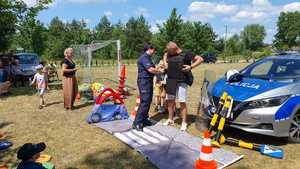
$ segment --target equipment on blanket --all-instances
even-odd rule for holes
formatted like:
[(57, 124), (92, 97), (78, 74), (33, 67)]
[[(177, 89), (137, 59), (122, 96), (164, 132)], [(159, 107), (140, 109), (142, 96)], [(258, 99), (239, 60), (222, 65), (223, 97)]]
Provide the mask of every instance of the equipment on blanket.
[(213, 117), (210, 123), (210, 125), (208, 129), (210, 133), (212, 132), (213, 128), (214, 128), (216, 123), (218, 120), (220, 111), (222, 110), (224, 104), (228, 94), (226, 93), (228, 92), (223, 92), (222, 96), (221, 97), (217, 106), (217, 108), (213, 114)]
[[(123, 100), (118, 93), (116, 93), (113, 89), (109, 88), (105, 88), (99, 95), (96, 99), (95, 104), (92, 111), (88, 117), (87, 120), (88, 123), (94, 123), (110, 121), (117, 120), (125, 119), (129, 118), (129, 116)], [(104, 104), (104, 103), (108, 98), (112, 98), (112, 100), (113, 104)]]
[(5, 150), (12, 146), (14, 144), (12, 142), (6, 141), (0, 141), (0, 150)]
[(284, 154), (283, 149), (274, 147), (269, 145), (261, 144), (257, 144), (245, 142), (244, 141), (232, 138), (226, 138), (226, 143), (243, 148), (259, 151), (262, 155), (265, 155), (270, 157), (282, 159)]
[(212, 144), (218, 147), (220, 147), (220, 145), (219, 141), (223, 130), (225, 125), (226, 119), (227, 118), (230, 116), (231, 111), (233, 103), (233, 100), (231, 96), (227, 96), (226, 99), (226, 100), (221, 112), (220, 113), (221, 118), (219, 122), (217, 134), (215, 135), (214, 140)]
[[(220, 118), (217, 134), (214, 137), (214, 142), (213, 140), (212, 144), (217, 147), (221, 147), (222, 146), (220, 145), (225, 143), (243, 148), (245, 148), (258, 151), (263, 155), (269, 156), (270, 157), (282, 159), (284, 154), (282, 149), (281, 148), (277, 148), (269, 145), (261, 144), (248, 143), (241, 140), (235, 139), (230, 137), (226, 138), (222, 133), (224, 126), (226, 122), (226, 119), (232, 116), (232, 111), (233, 99), (230, 95), (229, 97), (226, 92), (224, 92), (221, 97), (216, 111), (214, 114), (209, 127), (208, 132), (212, 132), (213, 128), (218, 120), (218, 116), (221, 116), (221, 120)], [(219, 111), (222, 107), (222, 112), (218, 111), (219, 108)], [(224, 104), (224, 99), (226, 100)]]

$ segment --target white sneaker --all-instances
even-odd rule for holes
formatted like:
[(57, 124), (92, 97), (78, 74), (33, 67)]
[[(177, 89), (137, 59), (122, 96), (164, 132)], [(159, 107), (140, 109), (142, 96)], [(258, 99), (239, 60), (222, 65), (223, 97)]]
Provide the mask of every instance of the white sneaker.
[(174, 121), (170, 119), (166, 120), (163, 124), (165, 126), (174, 125)]
[(182, 131), (186, 131), (187, 129), (187, 123), (183, 122), (182, 122), (180, 130)]

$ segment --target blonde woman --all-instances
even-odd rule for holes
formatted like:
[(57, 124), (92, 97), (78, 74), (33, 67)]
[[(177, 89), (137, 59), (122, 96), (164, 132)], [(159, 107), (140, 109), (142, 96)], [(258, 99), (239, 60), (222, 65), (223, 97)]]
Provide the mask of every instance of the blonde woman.
[(73, 49), (71, 48), (67, 48), (66, 50), (65, 48), (64, 54), (65, 58), (64, 58), (62, 66), (63, 80), (63, 84), (64, 102), (64, 108), (68, 110), (72, 110), (74, 107), (73, 108), (74, 103), (78, 90), (78, 88), (76, 76), (76, 72), (78, 69), (72, 59), (73, 57)]

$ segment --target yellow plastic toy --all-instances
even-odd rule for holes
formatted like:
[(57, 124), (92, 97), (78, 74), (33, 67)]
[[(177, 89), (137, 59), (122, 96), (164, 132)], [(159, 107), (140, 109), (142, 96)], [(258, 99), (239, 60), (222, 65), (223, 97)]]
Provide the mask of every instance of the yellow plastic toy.
[(36, 161), (36, 162), (44, 164), (42, 163), (46, 163), (50, 161), (51, 160), (51, 156), (46, 154), (41, 154), (40, 156)]

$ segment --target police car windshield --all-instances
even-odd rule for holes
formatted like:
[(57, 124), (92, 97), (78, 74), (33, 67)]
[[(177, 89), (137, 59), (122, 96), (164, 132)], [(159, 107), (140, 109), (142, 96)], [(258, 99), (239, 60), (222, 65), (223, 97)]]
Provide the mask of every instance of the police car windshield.
[(300, 60), (296, 59), (263, 59), (251, 65), (250, 65), (243, 70), (242, 70), (241, 74), (245, 77), (251, 78), (255, 78), (267, 80), (273, 79), (272, 80), (293, 79), (300, 79)]

